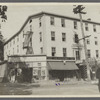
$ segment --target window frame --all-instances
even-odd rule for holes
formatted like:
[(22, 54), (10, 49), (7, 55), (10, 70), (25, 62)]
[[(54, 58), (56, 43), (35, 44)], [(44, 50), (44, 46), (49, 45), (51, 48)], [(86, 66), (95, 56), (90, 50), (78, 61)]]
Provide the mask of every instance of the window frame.
[(61, 26), (64, 27), (65, 27), (65, 19), (63, 18), (61, 18)]
[(52, 47), (51, 49), (51, 53), (52, 57), (55, 57), (56, 55), (56, 47)]
[(77, 21), (74, 20), (73, 22), (74, 24), (74, 29), (78, 29)]
[(50, 25), (55, 25), (55, 19), (52, 15), (50, 18)]
[(88, 58), (91, 58), (91, 50), (89, 49), (88, 48), (87, 53)]
[(67, 49), (65, 48), (63, 48), (63, 57), (66, 57), (67, 55)]
[(66, 33), (63, 32), (62, 35), (62, 41), (65, 42), (66, 40)]
[(51, 31), (51, 41), (55, 41), (55, 31)]

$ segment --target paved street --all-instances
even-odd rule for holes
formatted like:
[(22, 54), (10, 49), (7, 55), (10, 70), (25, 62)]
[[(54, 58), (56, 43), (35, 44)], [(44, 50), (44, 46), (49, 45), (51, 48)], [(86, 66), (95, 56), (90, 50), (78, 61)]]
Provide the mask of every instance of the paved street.
[(28, 84), (30, 83), (24, 84), (20, 84), (16, 83), (10, 84), (12, 83), (8, 84), (10, 83), (4, 84), (0, 84), (0, 95), (29, 95), (38, 96), (36, 95), (45, 96), (49, 95), (58, 96), (56, 95), (61, 96), (59, 95), (65, 96), (63, 95), (68, 96), (72, 96), (72, 95), (76, 96), (80, 95), (85, 96), (89, 95), (91, 96), (95, 96), (100, 94), (98, 90), (97, 84), (92, 84), (89, 82), (86, 83), (85, 81), (85, 83), (81, 82), (77, 83), (73, 82), (75, 83), (67, 83), (61, 82), (59, 83), (55, 82), (57, 83), (51, 82), (52, 83), (48, 82), (46, 83), (41, 83), (40, 87), (39, 84), (35, 83), (37, 84)]

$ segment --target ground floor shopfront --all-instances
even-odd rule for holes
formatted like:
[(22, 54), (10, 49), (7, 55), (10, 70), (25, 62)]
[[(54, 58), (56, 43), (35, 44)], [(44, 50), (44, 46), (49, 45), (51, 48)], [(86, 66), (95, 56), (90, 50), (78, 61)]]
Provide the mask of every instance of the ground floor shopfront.
[[(50, 80), (48, 79), (52, 80), (59, 79), (60, 81), (64, 81), (64, 79), (69, 78), (79, 78), (79, 76), (78, 72), (79, 68), (77, 67), (75, 63), (75, 59), (70, 57), (71, 58), (65, 57), (67, 58), (59, 57), (48, 57), (45, 55), (19, 55), (21, 56), (17, 55), (18, 56), (14, 55), (16, 56), (9, 56), (8, 59), (8, 69), (9, 67), (8, 75), (11, 76), (13, 76), (13, 78), (15, 81), (19, 79), (18, 78), (22, 81), (23, 79), (23, 82), (31, 82), (37, 80)], [(11, 75), (12, 71), (14, 73)], [(11, 77), (10, 78), (11, 80)]]

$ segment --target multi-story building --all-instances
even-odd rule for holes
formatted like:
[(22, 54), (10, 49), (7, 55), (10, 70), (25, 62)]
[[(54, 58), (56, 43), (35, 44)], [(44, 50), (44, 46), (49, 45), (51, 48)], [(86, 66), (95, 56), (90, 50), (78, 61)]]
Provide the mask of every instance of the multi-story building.
[[(51, 61), (55, 59), (57, 61), (59, 60), (64, 62), (67, 61), (72, 61), (72, 62), (76, 60), (81, 61), (85, 59), (85, 55), (84, 50), (83, 40), (78, 41), (80, 42), (78, 43), (79, 44), (75, 43), (75, 34), (77, 34), (80, 40), (83, 37), (82, 36), (80, 24), (80, 19), (71, 17), (54, 14), (45, 12), (41, 12), (41, 13), (36, 14), (28, 17), (28, 18), (23, 25), (19, 31), (7, 41), (5, 42), (4, 47), (4, 58), (5, 60), (9, 60), (9, 57), (27, 57), (30, 59), (32, 58), (29, 57), (33, 57), (32, 59), (37, 59), (38, 63), (38, 65), (42, 66), (42, 60), (46, 63), (43, 63), (44, 66), (47, 66), (47, 61), (49, 60)], [(100, 23), (91, 21), (89, 20), (83, 20), (83, 24), (85, 36), (92, 35), (86, 39), (88, 55), (89, 58), (94, 57), (97, 59), (100, 55), (100, 49), (99, 51), (100, 45)], [(45, 75), (46, 77), (48, 76), (47, 67), (45, 67), (45, 69), (47, 74)], [(71, 69), (77, 69), (77, 68), (73, 63), (73, 66), (76, 67)], [(45, 55), (45, 58), (44, 59), (40, 57), (44, 57), (44, 56), (41, 55)], [(52, 66), (53, 66), (53, 63), (48, 64)], [(59, 68), (58, 70), (65, 70), (60, 68)], [(61, 65), (59, 64), (58, 64), (59, 66)], [(57, 69), (58, 68), (54, 69), (57, 70)], [(38, 59), (39, 56), (40, 58)], [(35, 64), (31, 65), (32, 66)]]

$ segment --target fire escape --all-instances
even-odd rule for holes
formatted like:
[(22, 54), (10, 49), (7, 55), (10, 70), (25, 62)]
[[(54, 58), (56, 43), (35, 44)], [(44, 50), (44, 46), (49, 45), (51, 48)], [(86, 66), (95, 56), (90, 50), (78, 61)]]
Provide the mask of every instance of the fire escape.
[(25, 35), (24, 33), (25, 40), (24, 38), (23, 47), (23, 49), (26, 49), (26, 54), (33, 54), (34, 52), (33, 53), (32, 42), (32, 38), (33, 32), (31, 31), (27, 31)]

